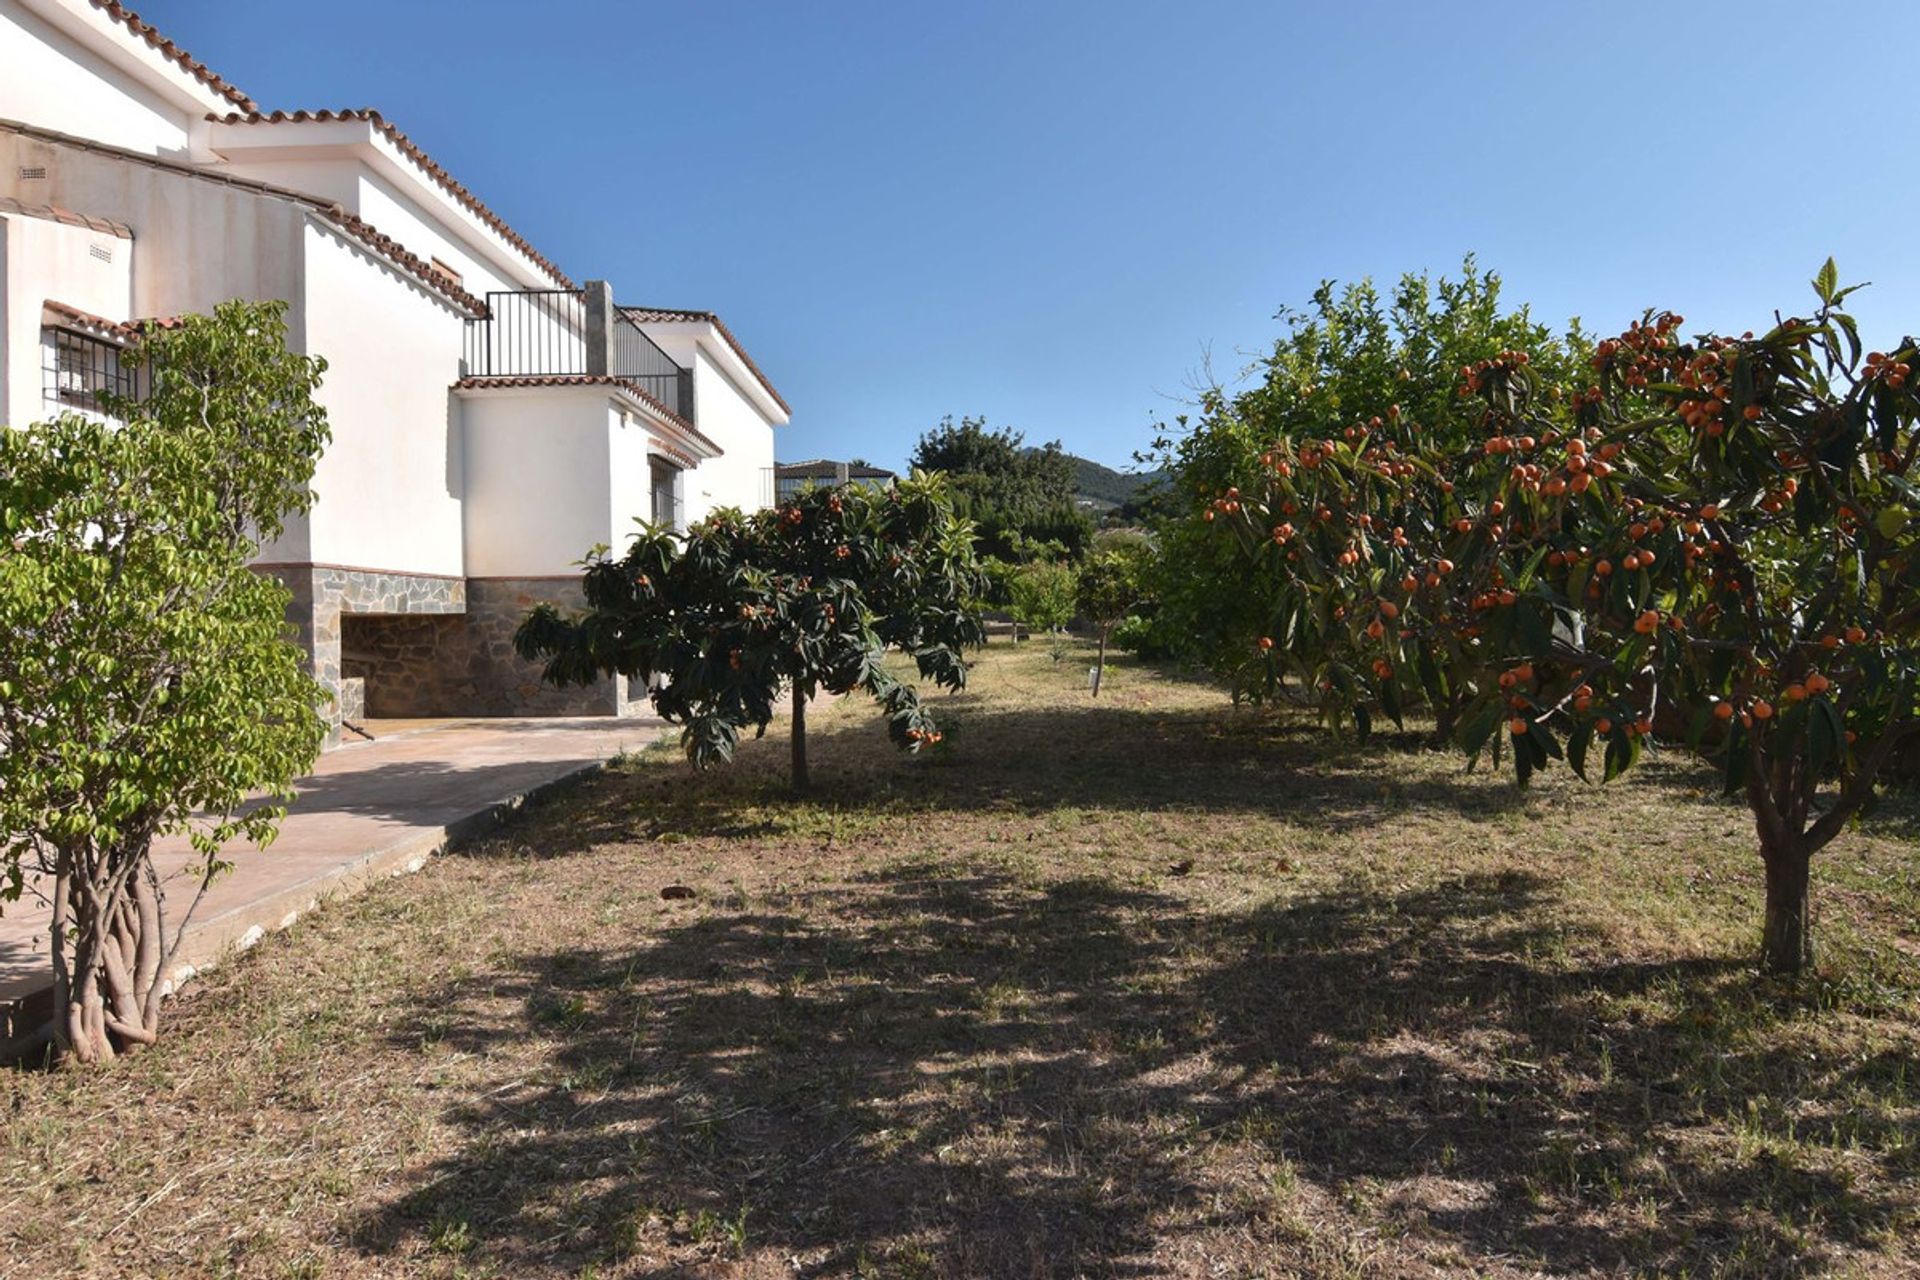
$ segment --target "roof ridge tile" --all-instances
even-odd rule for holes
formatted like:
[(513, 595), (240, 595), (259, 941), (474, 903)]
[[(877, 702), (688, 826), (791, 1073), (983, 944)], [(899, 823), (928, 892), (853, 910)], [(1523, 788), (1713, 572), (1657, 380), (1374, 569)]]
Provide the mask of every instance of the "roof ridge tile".
[(242, 110), (257, 111), (257, 102), (159, 32), (155, 27), (115, 0), (91, 0), (92, 6), (120, 24), (191, 75), (198, 81)]
[(0, 212), (9, 212), (54, 221), (67, 225), (84, 227), (120, 238), (131, 239), (133, 235), (131, 228), (114, 220), (87, 215), (49, 204), (34, 205), (8, 196), (0, 196)]

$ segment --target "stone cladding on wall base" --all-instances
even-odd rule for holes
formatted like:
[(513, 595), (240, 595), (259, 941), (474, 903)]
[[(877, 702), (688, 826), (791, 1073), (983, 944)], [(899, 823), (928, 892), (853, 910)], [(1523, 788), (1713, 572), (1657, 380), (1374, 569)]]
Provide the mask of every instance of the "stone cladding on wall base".
[(361, 694), (342, 685), (349, 673), (342, 668), (342, 616), (376, 614), (429, 615), (458, 615), (466, 609), (466, 580), (452, 576), (406, 574), (337, 566), (306, 564), (256, 565), (257, 569), (278, 578), (292, 593), (287, 615), (299, 646), (308, 654), (312, 676), (333, 696), (327, 747), (339, 744), (341, 721), (367, 714), (360, 704)]
[(279, 578), (293, 592), (288, 615), (318, 681), (335, 695), (329, 746), (339, 742), (339, 721), (372, 718), (625, 715), (645, 710), (644, 688), (633, 698), (626, 680), (602, 680), (585, 687), (557, 688), (542, 681), (539, 665), (522, 661), (513, 650), (513, 634), (527, 611), (543, 601), (571, 610), (585, 605), (578, 576), (465, 579), (304, 565), (261, 566)]
[(543, 682), (539, 664), (522, 661), (513, 650), (513, 636), (523, 617), (536, 603), (549, 602), (570, 610), (585, 604), (579, 578), (472, 579), (467, 582), (467, 610), (460, 617), (351, 617), (347, 649), (353, 672), (366, 678), (368, 715), (375, 717), (457, 716), (573, 716), (622, 714), (626, 709), (616, 697), (616, 683), (609, 680), (561, 689)]

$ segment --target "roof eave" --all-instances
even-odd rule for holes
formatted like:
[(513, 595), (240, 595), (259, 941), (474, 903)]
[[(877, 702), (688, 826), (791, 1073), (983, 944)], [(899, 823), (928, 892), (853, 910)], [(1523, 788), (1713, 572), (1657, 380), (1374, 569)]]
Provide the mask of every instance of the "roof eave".
[(24, 0), (25, 6), (39, 18), (101, 56), (118, 69), (134, 76), (147, 88), (190, 117), (197, 111), (252, 110), (256, 105), (251, 98), (174, 43), (132, 11), (112, 0)]
[(579, 287), (564, 272), (377, 110), (358, 108), (213, 114), (208, 117), (208, 143), (214, 152), (231, 162), (342, 151), (371, 165), (379, 174), (445, 208), (446, 221), (463, 242), (510, 276), (525, 276), (524, 283), (540, 287)]
[(715, 312), (624, 306), (619, 309), (644, 330), (653, 327), (668, 332), (690, 332), (696, 335), (701, 345), (739, 385), (746, 389), (761, 414), (774, 426), (786, 425), (791, 419), (791, 408), (731, 331)]

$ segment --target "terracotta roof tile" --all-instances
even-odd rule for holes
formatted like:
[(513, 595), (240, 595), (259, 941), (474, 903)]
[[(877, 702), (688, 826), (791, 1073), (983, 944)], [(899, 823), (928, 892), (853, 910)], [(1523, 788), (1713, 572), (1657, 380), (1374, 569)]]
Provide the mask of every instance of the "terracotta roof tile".
[(84, 227), (121, 238), (132, 239), (131, 228), (112, 220), (85, 215), (50, 205), (32, 205), (10, 197), (0, 196), (0, 211), (49, 220), (72, 226)]
[(406, 269), (429, 287), (449, 298), (476, 317), (488, 314), (488, 306), (484, 300), (467, 291), (429, 261), (419, 257), (363, 219), (338, 205), (322, 206), (315, 202), (323, 215), (363, 243)]
[(256, 110), (209, 116), (210, 121), (229, 124), (354, 121), (369, 123), (424, 170), (434, 181), (554, 279), (569, 288), (577, 287), (573, 281), (465, 186), (460, 183), (402, 131), (388, 121), (376, 109), (335, 109), (261, 112)]
[(717, 455), (724, 453), (719, 445), (697, 429), (694, 424), (681, 416), (635, 382), (616, 375), (574, 374), (570, 375), (534, 375), (470, 376), (460, 379), (455, 385), (456, 389), (471, 390), (603, 385), (619, 387), (647, 405), (675, 428), (684, 432)]
[(452, 282), (447, 276), (372, 225), (340, 206), (299, 191), (258, 181), (205, 170), (19, 122), (0, 120), (0, 132), (10, 132), (97, 154), (203, 182), (226, 186), (298, 204), (316, 212), (326, 221), (397, 266), (436, 293), (475, 317), (488, 315), (487, 303)]
[(123, 322), (111, 320), (49, 298), (43, 302), (43, 317), (49, 313), (67, 327), (124, 342), (145, 331), (157, 329), (168, 330), (180, 327), (182, 323), (181, 317), (149, 318)]
[(90, 0), (94, 7), (119, 23), (190, 74), (198, 81), (245, 112), (257, 110), (257, 104), (247, 95), (159, 33), (157, 29), (115, 0)]
[(741, 343), (715, 313), (707, 311), (641, 307), (622, 307), (622, 311), (638, 322), (680, 323), (689, 322), (704, 322), (712, 324), (776, 403), (791, 416), (792, 410), (765, 374), (750, 357)]

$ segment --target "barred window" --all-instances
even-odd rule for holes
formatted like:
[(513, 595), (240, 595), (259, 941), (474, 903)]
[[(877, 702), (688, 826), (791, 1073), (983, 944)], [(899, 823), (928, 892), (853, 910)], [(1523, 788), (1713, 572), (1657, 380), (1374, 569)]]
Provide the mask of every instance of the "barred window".
[(47, 328), (43, 333), (44, 402), (49, 413), (74, 412), (103, 413), (105, 396), (136, 398), (141, 394), (141, 369), (122, 366), (122, 347), (114, 341), (62, 328)]

